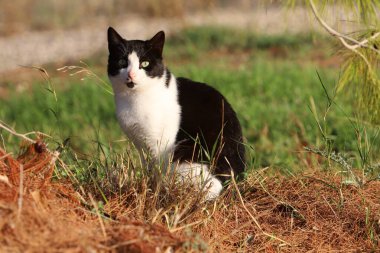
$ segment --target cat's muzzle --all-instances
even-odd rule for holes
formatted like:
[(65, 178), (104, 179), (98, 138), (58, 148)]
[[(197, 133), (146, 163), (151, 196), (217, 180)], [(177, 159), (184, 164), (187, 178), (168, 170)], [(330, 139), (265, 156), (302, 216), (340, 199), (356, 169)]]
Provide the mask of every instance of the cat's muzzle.
[(132, 79), (128, 78), (125, 83), (126, 84), (128, 88), (133, 88), (135, 85), (135, 83), (133, 83)]

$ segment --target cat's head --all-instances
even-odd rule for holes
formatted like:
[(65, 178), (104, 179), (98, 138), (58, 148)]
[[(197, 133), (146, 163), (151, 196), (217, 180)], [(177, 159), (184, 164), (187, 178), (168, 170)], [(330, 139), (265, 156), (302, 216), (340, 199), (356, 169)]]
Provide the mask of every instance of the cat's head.
[(108, 75), (115, 89), (115, 88), (120, 91), (131, 89), (138, 89), (152, 85), (157, 85), (157, 81), (164, 78), (163, 76), (165, 69), (162, 58), (163, 47), (165, 39), (165, 35), (163, 31), (158, 32), (152, 39), (146, 41), (138, 40), (124, 40), (112, 27), (108, 27), (108, 47), (109, 51), (108, 68)]

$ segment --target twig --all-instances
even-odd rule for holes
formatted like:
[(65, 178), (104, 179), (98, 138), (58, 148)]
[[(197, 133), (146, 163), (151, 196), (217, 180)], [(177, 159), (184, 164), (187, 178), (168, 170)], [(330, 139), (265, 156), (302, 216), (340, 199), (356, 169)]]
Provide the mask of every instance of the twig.
[[(313, 0), (309, 0), (312, 10), (319, 23), (332, 35), (339, 38), (346, 47), (352, 50), (357, 48), (362, 47), (368, 48), (380, 54), (380, 50), (377, 49), (372, 46), (367, 45), (369, 41), (374, 39), (378, 37), (380, 34), (380, 32), (373, 34), (370, 38), (359, 41), (353, 38), (343, 34), (335, 30), (326, 23), (320, 16), (314, 4)], [(347, 40), (355, 44), (353, 45), (347, 44)]]
[[(6, 126), (1, 122), (0, 123), (0, 128), (2, 128), (8, 132), (27, 141), (33, 143), (33, 144), (37, 142), (36, 141), (28, 137), (24, 134), (20, 134), (18, 133), (14, 130)], [(29, 132), (28, 134), (30, 134)]]
[(206, 220), (211, 218), (214, 214), (216, 210), (216, 203), (218, 202), (214, 202), (213, 212), (210, 214), (204, 219), (199, 220), (188, 224), (183, 225), (183, 226), (171, 229), (170, 230), (171, 233), (176, 232), (180, 230), (182, 230), (186, 228), (192, 227), (194, 226), (202, 223)]
[[(263, 231), (260, 225), (257, 220), (252, 214), (246, 206), (243, 199), (239, 189), (236, 183), (236, 181), (234, 177), (234, 173), (232, 169), (231, 170), (231, 179), (235, 188), (237, 192), (241, 203), (248, 214), (259, 229), (261, 231)], [(255, 208), (254, 210), (256, 211)]]
[(91, 194), (89, 194), (89, 197), (92, 204), (94, 208), (98, 218), (101, 228), (104, 238), (107, 238), (107, 236), (104, 224), (100, 214), (97, 206), (96, 203), (93, 198)]
[(141, 239), (130, 239), (132, 240), (124, 241), (123, 241), (119, 243), (113, 245), (109, 247), (104, 247), (104, 245), (98, 245), (105, 248), (104, 249), (108, 250), (117, 249), (123, 249), (123, 246), (125, 246), (133, 244), (139, 242), (141, 242)]
[(330, 184), (324, 180), (311, 176), (304, 175), (303, 177), (311, 179), (321, 183), (337, 191), (339, 190), (338, 188), (331, 184)]
[[(376, 32), (378, 33), (373, 34), (370, 38), (362, 40), (362, 41), (355, 45), (352, 45), (353, 48), (364, 47), (368, 47), (366, 46), (364, 45), (366, 44), (370, 41), (376, 39), (379, 35), (380, 37), (380, 32)], [(378, 53), (380, 53), (380, 50), (377, 49), (373, 47), (369, 47), (371, 49), (377, 52)]]
[(171, 229), (170, 230), (171, 233), (178, 232), (176, 231), (182, 230), (186, 228), (192, 227), (196, 225), (200, 224), (204, 222), (203, 218), (202, 220), (200, 220), (184, 225), (180, 227), (178, 227)]
[(372, 68), (367, 58), (360, 52), (355, 48), (354, 48), (346, 42), (343, 38), (339, 37), (339, 39), (345, 47), (352, 51), (358, 55), (364, 60), (367, 65), (369, 71), (372, 72)]
[(287, 245), (292, 245), (282, 239), (268, 233), (264, 231), (260, 225), (257, 220), (252, 214), (246, 206), (243, 199), (239, 189), (238, 188), (236, 181), (234, 177), (234, 173), (232, 167), (231, 170), (231, 179), (234, 186), (237, 192), (241, 203), (243, 207), (248, 214), (259, 229), (262, 234), (266, 236), (279, 241)]
[(322, 195), (322, 197), (325, 201), (329, 207), (331, 211), (332, 211), (336, 218), (337, 220), (338, 218), (338, 217), (335, 211), (332, 207), (330, 203), (328, 203), (330, 202), (326, 200), (328, 199), (324, 198), (326, 197)]
[[(332, 35), (335, 37), (337, 37), (346, 48), (352, 51), (363, 59), (367, 65), (370, 72), (372, 72), (372, 68), (367, 58), (360, 52), (357, 49), (361, 47), (369, 48), (379, 54), (380, 54), (380, 50), (377, 49), (372, 46), (367, 45), (370, 40), (377, 38), (380, 34), (380, 32), (376, 33), (369, 38), (361, 41), (356, 40), (339, 32), (335, 30), (331, 27), (320, 17), (316, 8), (314, 4), (313, 0), (309, 0), (312, 10), (319, 23)], [(350, 45), (347, 41), (354, 43), (354, 45)]]
[(24, 173), (23, 164), (20, 164), (20, 177), (19, 190), (18, 205), (17, 216), (17, 220), (19, 220), (21, 215), (23, 202), (23, 187)]
[[(76, 184), (80, 185), (80, 183), (78, 179), (77, 179), (73, 173), (67, 166), (63, 161), (63, 160), (58, 157), (57, 158), (57, 159), (59, 163), (61, 166), (73, 181), (75, 181)], [(83, 193), (81, 194), (86, 195), (84, 191), (81, 192)], [(82, 187), (81, 190), (83, 190)]]
[[(36, 135), (40, 135), (48, 137), (52, 137), (48, 135), (37, 131), (27, 132), (29, 133), (23, 134), (17, 133), (16, 131), (7, 126), (1, 122), (0, 123), (0, 127), (8, 132), (13, 135), (21, 138), (33, 144), (37, 143), (38, 142), (26, 136), (29, 135), (33, 134)], [(58, 157), (60, 154), (60, 152), (58, 151), (51, 152), (50, 150), (46, 149), (48, 153), (52, 155), (53, 157), (50, 163), (50, 165), (53, 165), (56, 161)], [(1, 158), (3, 158), (2, 156)]]

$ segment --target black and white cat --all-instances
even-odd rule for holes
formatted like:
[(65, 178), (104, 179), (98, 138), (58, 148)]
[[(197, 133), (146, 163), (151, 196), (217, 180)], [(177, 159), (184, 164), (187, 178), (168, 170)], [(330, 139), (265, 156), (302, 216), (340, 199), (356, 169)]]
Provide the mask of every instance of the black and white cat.
[[(109, 50), (108, 69), (108, 75), (113, 87), (118, 121), (122, 129), (140, 151), (148, 152), (157, 162), (171, 159), (180, 178), (189, 180), (207, 190), (206, 199), (211, 200), (218, 196), (223, 188), (222, 184), (230, 177), (231, 167), (236, 175), (244, 171), (245, 165), (245, 154), (241, 126), (233, 109), (224, 97), (216, 90), (208, 85), (183, 78), (176, 78), (164, 65), (162, 55), (165, 38), (164, 32), (160, 31), (151, 39), (146, 41), (138, 40), (124, 40), (111, 26), (108, 30), (108, 46)], [(214, 154), (210, 161), (210, 153)]]

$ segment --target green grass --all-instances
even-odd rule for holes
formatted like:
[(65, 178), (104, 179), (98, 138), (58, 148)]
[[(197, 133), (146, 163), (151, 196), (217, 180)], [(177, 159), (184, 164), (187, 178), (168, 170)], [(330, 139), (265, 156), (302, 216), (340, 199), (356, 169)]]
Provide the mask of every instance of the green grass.
[[(328, 43), (325, 38), (316, 39), (308, 35), (261, 36), (222, 28), (195, 28), (186, 30), (167, 39), (168, 43), (165, 49), (165, 60), (168, 66), (176, 76), (183, 76), (212, 85), (223, 93), (235, 109), (241, 122), (251, 158), (248, 166), (258, 168), (269, 166), (285, 171), (293, 172), (305, 169), (305, 165), (302, 161), (303, 145), (315, 146), (323, 149), (327, 147), (318, 127), (316, 119), (311, 110), (311, 100), (315, 103), (318, 117), (324, 132), (332, 144), (331, 149), (345, 154), (350, 158), (358, 158), (358, 136), (349, 117), (354, 118), (354, 109), (345, 93), (340, 95), (330, 109), (324, 121), (323, 117), (328, 100), (317, 74), (318, 73), (331, 97), (339, 75), (339, 69), (325, 66), (312, 58), (316, 54), (328, 59), (335, 46)], [(23, 92), (11, 91), (9, 97), (1, 100), (0, 119), (12, 126), (19, 132), (41, 131), (52, 136), (57, 145), (69, 137), (71, 146), (81, 157), (99, 156), (100, 145), (106, 155), (112, 151), (122, 152), (127, 144), (117, 141), (125, 138), (118, 125), (115, 115), (113, 97), (105, 92), (96, 85), (94, 80), (88, 79), (81, 81), (79, 77), (59, 76), (53, 72), (51, 81), (57, 93), (57, 101), (49, 90), (45, 81), (35, 81), (30, 90)], [(86, 61), (102, 79), (109, 81), (105, 75), (107, 54), (105, 51)], [(4, 133), (3, 135), (7, 148), (16, 150), (18, 139)], [(376, 132), (376, 127), (367, 126), (366, 133), (372, 142)], [(380, 149), (379, 144), (374, 144), (370, 153), (370, 161)]]
[[(47, 140), (51, 151), (61, 146), (59, 158), (64, 162), (56, 162), (54, 180), (71, 189), (71, 181), (81, 202), (77, 208), (93, 214), (91, 220), (101, 221), (109, 225), (128, 226), (128, 216), (145, 224), (160, 224), (167, 228), (175, 235), (186, 233), (192, 239), (183, 244), (184, 251), (202, 252), (206, 249), (213, 251), (251, 251), (260, 247), (285, 248), (282, 239), (295, 246), (286, 228), (290, 219), (295, 218), (294, 229), (301, 227), (303, 231), (312, 231), (314, 226), (308, 222), (315, 220), (315, 207), (333, 211), (319, 213), (326, 222), (316, 227), (328, 226), (329, 217), (336, 217), (331, 227), (360, 239), (370, 240), (370, 247), (376, 248), (378, 237), (376, 228), (377, 220), (373, 213), (371, 189), (377, 186), (371, 183), (359, 190), (345, 185), (361, 182), (361, 171), (365, 180), (379, 178), (378, 154), (380, 150), (377, 137), (380, 129), (357, 119), (349, 94), (341, 94), (334, 98), (334, 88), (339, 76), (339, 68), (325, 64), (334, 48), (324, 37), (319, 40), (307, 35), (293, 36), (262, 36), (221, 28), (192, 28), (168, 38), (168, 43), (165, 49), (166, 62), (173, 73), (210, 84), (222, 92), (234, 107), (242, 124), (250, 159), (246, 179), (237, 183), (233, 180), (216, 203), (202, 202), (203, 194), (187, 182), (179, 182), (170, 172), (164, 176), (159, 166), (147, 169), (141, 166), (132, 145), (126, 142), (115, 117), (113, 97), (98, 86), (94, 79), (80, 80), (82, 76), (57, 73), (54, 64), (48, 67), (51, 78), (50, 83), (43, 80), (30, 80), (30, 87), (22, 90), (11, 82), (7, 83), (9, 95), (0, 100), (0, 120), (14, 127), (20, 134), (36, 130), (51, 135)], [(103, 51), (86, 60), (92, 70), (105, 80), (107, 52)], [(7, 151), (19, 152), (20, 139), (0, 129), (0, 140)], [(272, 173), (278, 171), (288, 174), (294, 174), (305, 169), (308, 173), (284, 179)], [(304, 152), (302, 145), (312, 146), (314, 151), (331, 159), (318, 159), (317, 155)], [(260, 231), (252, 221), (256, 213), (253, 206), (258, 206)], [(61, 193), (57, 184), (49, 187), (62, 198)], [(356, 228), (340, 228), (339, 224), (348, 222)], [(31, 168), (23, 176), (36, 178)], [(326, 238), (324, 233), (315, 233), (314, 239)], [(311, 236), (297, 233), (296, 241)], [(87, 219), (84, 225), (91, 221), (79, 211), (80, 219)], [(25, 194), (29, 193), (28, 185), (24, 183)], [(317, 173), (321, 169), (326, 169), (328, 173)], [(360, 168), (352, 175), (352, 168)], [(66, 215), (65, 206), (59, 206)], [(123, 236), (123, 241), (133, 241)], [(70, 216), (63, 218), (70, 221)]]

